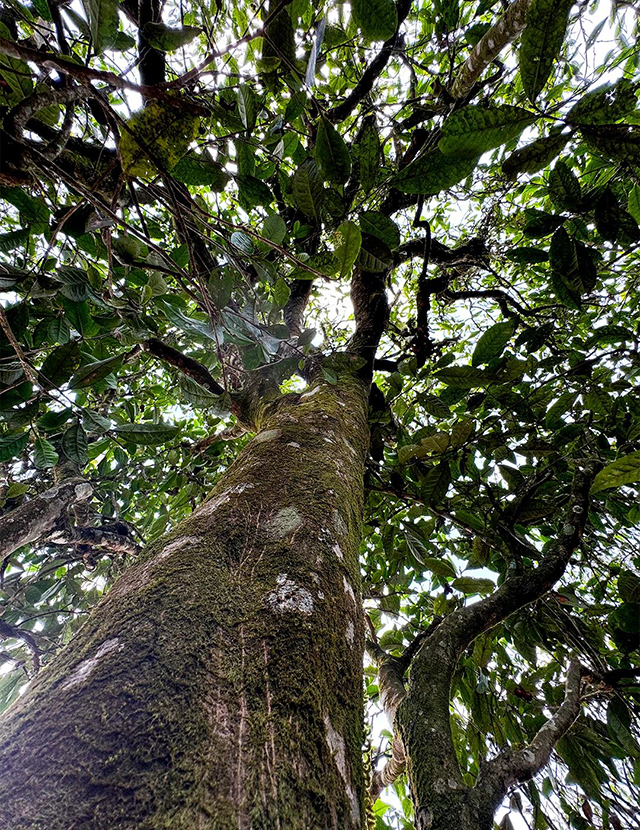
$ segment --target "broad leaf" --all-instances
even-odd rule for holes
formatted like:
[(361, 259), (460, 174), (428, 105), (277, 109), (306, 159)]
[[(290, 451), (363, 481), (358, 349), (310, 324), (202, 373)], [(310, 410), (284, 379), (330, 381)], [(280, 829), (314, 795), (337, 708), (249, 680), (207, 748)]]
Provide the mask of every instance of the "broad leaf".
[(493, 359), (501, 355), (505, 347), (515, 332), (515, 327), (514, 323), (510, 321), (497, 323), (484, 332), (478, 341), (472, 356), (472, 366), (479, 366), (487, 363)]
[(130, 443), (141, 445), (158, 445), (163, 444), (173, 439), (180, 431), (179, 427), (163, 423), (132, 423), (130, 424), (121, 424), (115, 427), (115, 431), (119, 437)]
[(112, 45), (115, 41), (119, 25), (118, 12), (119, 4), (118, 0), (81, 0), (88, 20), (94, 51), (99, 54)]
[(591, 489), (591, 493), (597, 493), (609, 488), (618, 487), (628, 484), (633, 484), (640, 481), (640, 451), (634, 451), (613, 462), (606, 466), (595, 476)]
[(316, 163), (313, 159), (307, 159), (298, 167), (293, 176), (291, 185), (294, 199), (297, 206), (307, 218), (319, 225), (321, 216), (320, 212), (324, 196), (322, 177)]
[(532, 0), (527, 14), (526, 25), (521, 38), (521, 46), (519, 56), (519, 64), (523, 87), (530, 101), (534, 103), (551, 73), (554, 62), (559, 55), (564, 39), (570, 12), (574, 0)]
[(349, 151), (344, 141), (336, 129), (324, 116), (318, 123), (315, 151), (317, 160), (325, 179), (334, 184), (342, 184), (348, 180), (351, 170), (351, 160)]
[(196, 37), (203, 32), (202, 28), (194, 26), (171, 27), (163, 23), (148, 22), (142, 27), (142, 32), (151, 46), (160, 51), (167, 52), (173, 52), (189, 43)]
[(441, 152), (446, 156), (465, 159), (472, 159), (519, 136), (526, 126), (532, 123), (536, 118), (535, 114), (514, 106), (492, 106), (470, 105), (450, 115), (442, 129), (442, 137), (438, 145)]
[(394, 35), (398, 25), (398, 14), (394, 0), (351, 0), (351, 12), (354, 23), (360, 28), (364, 37), (369, 40), (388, 40)]
[(393, 178), (391, 182), (392, 186), (404, 193), (424, 195), (434, 195), (453, 186), (471, 174), (477, 165), (477, 158), (454, 158), (445, 156), (438, 148), (427, 152), (411, 163)]

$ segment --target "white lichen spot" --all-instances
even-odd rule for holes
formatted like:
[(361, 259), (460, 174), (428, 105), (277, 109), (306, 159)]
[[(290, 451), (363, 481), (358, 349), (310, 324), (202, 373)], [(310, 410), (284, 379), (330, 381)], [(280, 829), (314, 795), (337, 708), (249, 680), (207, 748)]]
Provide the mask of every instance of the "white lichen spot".
[(166, 545), (156, 558), (156, 560), (164, 559), (182, 548), (191, 546), (198, 543), (200, 541), (198, 537), (194, 536), (185, 536)]
[(345, 445), (351, 454), (355, 456), (356, 455), (356, 451), (352, 444), (345, 438), (343, 436), (343, 441)]
[(355, 629), (353, 621), (349, 620), (346, 627), (345, 635), (347, 642), (351, 645), (353, 644), (355, 637)]
[(332, 547), (332, 551), (336, 556), (339, 560), (344, 561), (344, 556), (339, 544), (335, 543)]
[(304, 400), (313, 396), (319, 392), (320, 390), (320, 386), (317, 386), (305, 392), (301, 395), (300, 400)]
[(258, 434), (254, 439), (253, 443), (262, 443), (271, 441), (277, 439), (282, 434), (281, 430), (277, 429), (272, 429), (270, 430), (266, 430)]
[(343, 584), (345, 593), (349, 596), (355, 605), (356, 603), (355, 595), (352, 587), (349, 583), (345, 576), (343, 574)]
[(325, 727), (326, 741), (338, 770), (345, 783), (346, 793), (349, 799), (351, 807), (351, 816), (354, 824), (358, 825), (360, 822), (360, 804), (351, 783), (347, 766), (345, 743), (344, 739), (334, 728), (329, 717), (326, 713), (323, 718)]
[(277, 589), (266, 596), (266, 603), (275, 611), (281, 613), (291, 612), (309, 615), (313, 613), (314, 608), (313, 597), (311, 593), (303, 587), (298, 585), (285, 574), (278, 574), (277, 581)]
[(454, 790), (458, 789), (458, 784), (456, 780), (452, 778), (448, 780), (448, 785), (450, 789)]
[(335, 443), (331, 438), (325, 437), (323, 439), (325, 443), (333, 444)]
[(204, 516), (208, 516), (212, 514), (220, 507), (230, 501), (231, 496), (240, 494), (247, 490), (255, 487), (255, 483), (241, 483), (225, 490), (221, 493), (208, 500), (197, 509), (194, 514), (200, 517)]
[(266, 529), (270, 536), (277, 538), (282, 538), (294, 532), (302, 525), (303, 521), (302, 517), (296, 507), (289, 506), (280, 509), (267, 523)]
[(346, 535), (348, 532), (348, 527), (345, 521), (340, 512), (336, 509), (334, 509), (332, 514), (333, 522), (337, 532), (341, 535)]
[(344, 408), (348, 405), (346, 403), (340, 400), (337, 401), (337, 402), (340, 407)]
[(76, 500), (81, 501), (89, 499), (93, 493), (93, 489), (91, 485), (87, 482), (83, 482), (78, 484), (74, 487), (74, 491)]
[(311, 575), (312, 579), (316, 584), (320, 584), (320, 578), (319, 574), (312, 570)]
[(290, 442), (286, 445), (288, 446), (296, 448), (300, 448), (301, 445), (299, 443), (295, 442)]
[(73, 671), (66, 679), (61, 688), (65, 690), (78, 685), (88, 679), (103, 657), (113, 651), (122, 651), (125, 647), (117, 638), (113, 638), (102, 643), (93, 656), (80, 662)]
[(324, 600), (325, 596), (324, 592), (319, 590), (317, 595), (319, 600)]
[(436, 779), (434, 782), (433, 787), (436, 793), (441, 794), (445, 792), (446, 788), (446, 783), (444, 779)]

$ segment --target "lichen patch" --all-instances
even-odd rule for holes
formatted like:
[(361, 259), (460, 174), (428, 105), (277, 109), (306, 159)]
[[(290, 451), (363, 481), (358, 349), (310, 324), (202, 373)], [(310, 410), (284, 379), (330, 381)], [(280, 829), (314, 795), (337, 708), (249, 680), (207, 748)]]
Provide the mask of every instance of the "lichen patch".
[(309, 615), (313, 613), (314, 607), (313, 596), (307, 589), (297, 584), (289, 578), (287, 573), (277, 575), (277, 589), (266, 596), (266, 603), (275, 611), (281, 613), (301, 613), (305, 615)]
[(279, 510), (268, 522), (266, 526), (267, 532), (271, 537), (280, 539), (293, 533), (302, 525), (303, 521), (302, 517), (298, 510), (293, 506), (287, 506)]
[(355, 637), (355, 629), (353, 621), (349, 620), (346, 628), (345, 635), (347, 642), (351, 645), (353, 644)]
[(156, 558), (158, 560), (164, 559), (182, 548), (194, 545), (200, 541), (198, 537), (194, 536), (185, 536), (167, 544)]
[(349, 583), (346, 577), (343, 574), (343, 584), (345, 593), (348, 595), (355, 605), (356, 603), (355, 595), (352, 587)]
[(253, 440), (253, 443), (262, 443), (272, 441), (276, 439), (282, 435), (282, 431), (278, 429), (271, 429), (269, 430), (265, 430), (257, 435)]
[(328, 715), (326, 713), (323, 718), (325, 729), (325, 736), (327, 744), (332, 754), (336, 766), (345, 784), (346, 791), (351, 807), (351, 816), (355, 825), (360, 824), (360, 805), (350, 780), (347, 765), (345, 743), (343, 736), (335, 730)]
[(61, 688), (65, 690), (72, 688), (84, 682), (93, 672), (102, 658), (107, 654), (115, 650), (120, 651), (124, 650), (124, 645), (117, 638), (104, 641), (98, 648), (93, 656), (80, 662), (64, 682)]

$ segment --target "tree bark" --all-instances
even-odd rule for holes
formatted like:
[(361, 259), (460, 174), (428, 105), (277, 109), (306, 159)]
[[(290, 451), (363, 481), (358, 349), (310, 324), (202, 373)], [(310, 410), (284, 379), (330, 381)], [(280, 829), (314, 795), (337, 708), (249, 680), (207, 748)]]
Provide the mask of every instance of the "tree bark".
[(353, 830), (362, 826), (363, 775), (362, 624), (358, 565), (364, 464), (368, 443), (367, 409), (368, 383), (341, 369), (336, 386), (316, 379), (302, 395), (288, 395), (262, 407), (258, 432), (201, 507), (147, 552), (110, 590), (72, 643), (46, 668), (4, 719), (0, 731), (0, 827), (13, 830), (115, 830), (119, 828), (189, 830)]

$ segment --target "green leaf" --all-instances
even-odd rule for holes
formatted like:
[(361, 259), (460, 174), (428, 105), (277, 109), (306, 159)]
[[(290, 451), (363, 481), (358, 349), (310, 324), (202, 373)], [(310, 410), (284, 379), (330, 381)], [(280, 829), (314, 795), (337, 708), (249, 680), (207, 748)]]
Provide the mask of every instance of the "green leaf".
[(380, 162), (380, 141), (377, 127), (374, 120), (366, 124), (363, 130), (358, 145), (359, 175), (361, 184), (365, 194), (369, 193), (376, 183), (380, 172), (379, 168)]
[(99, 413), (89, 409), (85, 409), (83, 413), (83, 422), (85, 429), (89, 432), (101, 434), (111, 429), (112, 425), (111, 421)]
[(348, 148), (338, 132), (328, 119), (322, 117), (318, 124), (315, 149), (316, 158), (325, 179), (334, 184), (342, 184), (348, 180), (351, 170), (351, 160)]
[(594, 212), (594, 218), (597, 231), (604, 239), (614, 242), (617, 238), (620, 226), (620, 216), (621, 212), (619, 203), (617, 198), (610, 188), (606, 187), (598, 196), (595, 203)]
[(256, 123), (259, 106), (259, 99), (252, 87), (247, 84), (241, 84), (237, 91), (238, 113), (243, 124), (246, 130), (251, 131)]
[(618, 487), (628, 484), (632, 484), (640, 481), (640, 451), (635, 451), (616, 460), (605, 467), (595, 476), (591, 489), (591, 493), (597, 493), (609, 488)]
[(548, 186), (549, 194), (555, 206), (561, 210), (578, 211), (580, 208), (582, 198), (580, 184), (578, 179), (565, 162), (559, 160), (549, 175)]
[(125, 441), (138, 445), (159, 445), (171, 440), (180, 432), (179, 427), (163, 423), (132, 423), (130, 424), (120, 424), (115, 428), (115, 432)]
[(447, 418), (451, 416), (450, 408), (440, 398), (435, 395), (427, 394), (419, 395), (419, 402), (426, 412), (438, 418)]
[(613, 343), (633, 341), (635, 337), (632, 331), (622, 326), (614, 325), (604, 325), (592, 331), (592, 335), (585, 343), (585, 348), (589, 349), (598, 344), (609, 344)]
[(501, 355), (505, 347), (515, 332), (516, 326), (514, 322), (510, 321), (495, 324), (483, 333), (477, 343), (472, 356), (472, 364), (474, 367), (490, 362), (492, 359)]
[(273, 297), (275, 304), (282, 309), (287, 303), (291, 294), (291, 290), (288, 284), (282, 277), (278, 277), (274, 286), (273, 293)]
[(39, 437), (35, 440), (34, 447), (34, 456), (33, 458), (35, 467), (39, 469), (47, 469), (56, 465), (59, 459), (59, 456), (54, 447), (47, 439)]
[(636, 91), (638, 84), (632, 84), (627, 78), (623, 78), (616, 83), (603, 85), (583, 95), (567, 114), (564, 119), (568, 124), (585, 125), (610, 124), (624, 117), (633, 111), (637, 105)]
[(638, 746), (631, 730), (631, 718), (629, 710), (624, 700), (617, 696), (610, 699), (607, 708), (607, 729), (610, 735), (620, 746), (624, 748), (629, 755), (637, 757), (639, 753)]
[(241, 231), (234, 231), (230, 237), (230, 243), (236, 248), (246, 255), (250, 255), (255, 251), (251, 237)]
[(456, 366), (439, 370), (434, 374), (437, 378), (449, 386), (455, 387), (463, 389), (485, 386), (495, 381), (494, 377), (491, 373), (472, 366)]
[(452, 587), (460, 591), (465, 594), (491, 594), (496, 587), (494, 582), (490, 579), (466, 577), (459, 577), (451, 583)]
[(618, 578), (618, 588), (621, 599), (626, 602), (640, 603), (640, 576), (634, 572), (629, 570), (623, 570)]
[(70, 341), (55, 348), (46, 358), (40, 370), (40, 375), (44, 384), (47, 388), (54, 387), (59, 387), (67, 381), (73, 374), (76, 370), (80, 362), (81, 356), (80, 350), (77, 341)]
[(0, 437), (0, 462), (5, 462), (20, 455), (28, 443), (29, 433), (25, 433), (18, 435), (4, 436)]
[(323, 179), (316, 163), (313, 159), (307, 159), (296, 169), (291, 182), (293, 196), (296, 206), (305, 216), (316, 224), (320, 224), (320, 212), (324, 195)]
[(592, 290), (595, 286), (597, 275), (593, 266), (593, 262), (588, 259), (588, 254), (585, 248), (570, 236), (564, 228), (559, 228), (553, 235), (549, 250), (549, 260), (554, 273), (557, 274), (570, 291), (581, 294)]
[(396, 249), (400, 244), (400, 231), (398, 226), (395, 222), (385, 215), (381, 213), (373, 211), (365, 211), (359, 214), (359, 223), (362, 231), (381, 240), (392, 250)]
[(551, 73), (554, 62), (561, 52), (573, 0), (532, 0), (526, 19), (526, 25), (521, 37), (521, 46), (519, 54), (519, 65), (522, 82), (527, 97), (533, 103), (539, 95)]
[(420, 483), (420, 494), (426, 506), (436, 506), (441, 503), (445, 496), (452, 479), (449, 463), (443, 460), (440, 463), (433, 467), (425, 474)]
[(194, 38), (203, 33), (203, 28), (188, 25), (180, 27), (172, 27), (160, 22), (147, 22), (142, 28), (142, 33), (150, 45), (157, 50), (165, 52), (173, 52), (191, 42)]
[(453, 158), (446, 156), (436, 148), (425, 153), (408, 165), (391, 180), (391, 185), (402, 192), (410, 194), (427, 195), (434, 195), (453, 186), (470, 175), (476, 167), (477, 159)]
[(351, 15), (355, 25), (359, 27), (365, 39), (370, 40), (381, 40), (385, 41), (393, 37), (398, 26), (398, 17), (396, 5), (393, 0), (351, 0)]
[(170, 173), (176, 180), (188, 185), (197, 186), (206, 186), (215, 192), (222, 192), (225, 188), (231, 177), (220, 164), (214, 161), (206, 154), (198, 154), (191, 151), (181, 159), (172, 169)]
[(560, 226), (564, 223), (565, 219), (564, 217), (548, 213), (537, 209), (529, 208), (524, 210), (525, 224), (523, 228), (523, 232), (527, 237), (538, 238), (547, 236), (551, 234)]
[(640, 634), (640, 603), (636, 602), (624, 602), (608, 615), (609, 626), (619, 629), (626, 634), (636, 636)]
[(123, 357), (122, 353), (114, 356), (87, 364), (81, 367), (73, 376), (69, 382), (70, 388), (75, 389), (88, 387), (102, 380), (121, 366)]
[(449, 560), (445, 559), (441, 559), (434, 557), (425, 557), (421, 563), (426, 569), (437, 576), (448, 578), (455, 578), (457, 574), (456, 570)]
[(629, 192), (627, 209), (630, 215), (640, 224), (640, 185), (634, 185)]
[(114, 43), (119, 27), (118, 11), (119, 5), (118, 0), (82, 0), (82, 4), (89, 23), (93, 48), (96, 53), (100, 54)]
[(536, 120), (536, 115), (521, 108), (506, 105), (496, 106), (470, 105), (450, 115), (442, 127), (442, 137), (438, 145), (440, 150), (445, 156), (466, 159), (474, 159), (484, 153), (518, 137), (525, 128)]
[(363, 233), (360, 252), (358, 260), (362, 270), (373, 273), (379, 273), (387, 271), (392, 266), (392, 257), (391, 252), (387, 245), (381, 240), (376, 237)]
[(76, 423), (68, 428), (63, 435), (61, 443), (62, 449), (67, 458), (83, 467), (87, 464), (87, 449), (88, 445), (86, 433), (81, 425)]
[(359, 227), (352, 220), (347, 220), (341, 224), (338, 230), (341, 240), (341, 244), (335, 249), (334, 254), (339, 263), (339, 268), (338, 279), (343, 279), (351, 274), (352, 269), (360, 253), (362, 241), (362, 235)]
[(262, 230), (262, 236), (276, 245), (281, 245), (286, 236), (287, 230), (285, 222), (282, 217), (276, 214), (271, 214), (264, 219)]
[(569, 134), (558, 133), (540, 138), (514, 152), (502, 162), (502, 170), (509, 180), (515, 179), (518, 173), (534, 173), (545, 168), (562, 151), (569, 139)]

